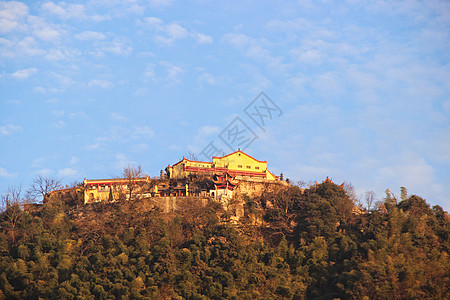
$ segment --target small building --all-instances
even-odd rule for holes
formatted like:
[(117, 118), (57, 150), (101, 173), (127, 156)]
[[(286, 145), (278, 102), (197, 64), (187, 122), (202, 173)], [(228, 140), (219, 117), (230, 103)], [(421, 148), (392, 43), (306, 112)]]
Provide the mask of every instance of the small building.
[(258, 178), (268, 180), (278, 180), (278, 177), (272, 174), (267, 168), (267, 161), (262, 161), (258, 160), (238, 149), (239, 150), (221, 157), (212, 156), (212, 162), (195, 161), (184, 158), (172, 166), (169, 165), (166, 169), (169, 179), (179, 179), (186, 178), (192, 175), (199, 175), (212, 176), (215, 174), (222, 174), (226, 172), (237, 179), (244, 178)]
[(215, 174), (213, 177), (214, 189), (210, 189), (210, 194), (213, 198), (220, 199), (224, 197), (230, 199), (233, 197), (233, 193), (236, 188), (239, 184), (239, 181), (234, 180), (235, 176), (230, 175), (227, 171), (221, 174)]
[(139, 193), (141, 195), (145, 195), (146, 185), (151, 182), (149, 177), (144, 178), (138, 178), (130, 179), (126, 178), (112, 179), (100, 179), (90, 180), (84, 179), (84, 204), (88, 203), (106, 201), (117, 201), (120, 197), (129, 198), (129, 192), (131, 187), (133, 194)]

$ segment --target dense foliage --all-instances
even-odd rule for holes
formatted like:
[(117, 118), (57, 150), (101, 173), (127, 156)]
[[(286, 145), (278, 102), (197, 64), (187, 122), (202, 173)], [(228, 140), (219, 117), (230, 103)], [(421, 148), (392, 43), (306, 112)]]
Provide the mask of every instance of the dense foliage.
[(229, 214), (218, 204), (191, 206), (174, 214), (164, 214), (157, 210), (148, 210), (142, 201), (92, 205), (79, 208), (68, 207), (61, 199), (53, 199), (36, 212), (21, 211), (17, 205), (11, 205), (0, 215), (0, 298), (19, 299), (108, 299), (112, 298), (135, 299), (274, 299), (334, 298), (381, 299), (419, 298), (444, 299), (449, 295), (450, 264), (448, 256), (449, 244), (449, 215), (438, 206), (432, 208), (419, 196), (411, 196), (398, 203), (390, 199), (383, 209), (355, 214), (353, 202), (342, 188), (328, 181), (302, 191), (293, 185), (281, 193), (245, 200), (245, 213), (239, 224), (230, 223)]

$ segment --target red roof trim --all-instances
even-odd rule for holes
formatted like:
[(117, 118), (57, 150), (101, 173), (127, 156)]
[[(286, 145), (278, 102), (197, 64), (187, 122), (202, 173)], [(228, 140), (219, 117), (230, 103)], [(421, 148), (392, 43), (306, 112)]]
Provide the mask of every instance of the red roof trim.
[(239, 150), (237, 151), (236, 151), (227, 155), (221, 157), (217, 157), (213, 156), (213, 160), (214, 158), (218, 159), (222, 159), (224, 158), (232, 155), (239, 152), (240, 153), (241, 153), (258, 162), (263, 163), (267, 163), (267, 161), (261, 161), (256, 159), (250, 155), (243, 152), (244, 151)]
[(185, 158), (186, 161), (197, 163), (201, 163), (212, 164), (212, 162), (198, 161), (190, 160)]
[[(87, 178), (84, 184), (87, 185), (107, 184), (127, 183), (131, 182), (130, 181), (130, 179), (124, 178), (120, 178), (116, 179), (100, 179), (88, 180)], [(150, 179), (147, 177), (143, 178), (137, 178), (132, 180), (132, 182), (146, 182)]]
[(273, 176), (278, 180), (279, 178), (279, 176), (274, 175), (274, 174), (267, 169), (266, 169), (268, 173), (269, 173)]

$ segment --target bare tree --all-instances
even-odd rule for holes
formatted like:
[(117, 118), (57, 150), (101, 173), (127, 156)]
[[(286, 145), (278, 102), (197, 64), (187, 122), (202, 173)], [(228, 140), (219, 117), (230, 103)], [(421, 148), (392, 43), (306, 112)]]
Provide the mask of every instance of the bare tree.
[(30, 187), (27, 191), (31, 199), (35, 200), (38, 196), (39, 197), (45, 198), (43, 197), (48, 193), (52, 191), (57, 190), (62, 188), (61, 180), (59, 179), (54, 178), (50, 177), (45, 177), (41, 175), (38, 176), (38, 177), (33, 180), (33, 182)]
[(356, 193), (354, 186), (349, 182), (344, 182), (344, 184), (343, 188), (348, 197), (350, 198), (355, 205), (360, 202), (359, 199), (358, 195)]
[(376, 194), (372, 191), (367, 191), (365, 194), (365, 203), (368, 211), (371, 211), (375, 202)]
[(9, 186), (7, 190), (4, 194), (1, 195), (0, 202), (0, 211), (2, 212), (15, 205), (21, 205), (23, 202), (22, 191), (22, 187), (23, 186), (20, 185), (16, 186)]
[(192, 152), (189, 152), (185, 157), (186, 159), (194, 161), (199, 161), (200, 159), (199, 160), (198, 155)]
[(3, 215), (1, 219), (1, 226), (7, 230), (10, 237), (14, 244), (19, 231), (17, 227), (17, 224), (22, 213), (22, 211), (20, 207), (23, 203), (22, 190), (22, 185), (17, 186), (10, 186), (6, 192), (1, 196), (0, 200), (1, 212), (3, 212)]
[(143, 171), (141, 166), (140, 165), (136, 167), (135, 167), (128, 165), (129, 166), (125, 167), (123, 172), (122, 177), (127, 180), (127, 185), (129, 197), (129, 200), (131, 200), (133, 191), (136, 189), (137, 185), (137, 180), (141, 179), (141, 178), (146, 176)]

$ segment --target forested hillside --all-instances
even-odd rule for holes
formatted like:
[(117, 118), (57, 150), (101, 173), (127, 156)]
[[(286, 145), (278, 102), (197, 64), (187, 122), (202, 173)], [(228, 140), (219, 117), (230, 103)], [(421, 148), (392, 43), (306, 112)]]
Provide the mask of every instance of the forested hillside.
[(449, 232), (449, 216), (438, 206), (431, 207), (421, 198), (414, 195), (399, 201), (388, 195), (383, 205), (376, 210), (355, 214), (353, 202), (343, 188), (330, 182), (325, 182), (302, 191), (294, 185), (279, 194), (265, 194), (261, 197), (245, 199), (245, 215), (237, 225), (231, 222), (228, 214), (219, 204), (212, 202), (208, 206), (192, 205), (174, 214), (164, 214), (157, 210), (145, 210), (140, 200), (107, 204), (93, 204), (76, 208), (68, 206), (62, 199), (53, 199), (35, 212), (21, 210), (17, 204), (12, 204), (1, 214), (0, 253), (0, 298), (16, 299), (296, 299), (446, 299), (450, 293)]

